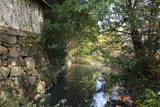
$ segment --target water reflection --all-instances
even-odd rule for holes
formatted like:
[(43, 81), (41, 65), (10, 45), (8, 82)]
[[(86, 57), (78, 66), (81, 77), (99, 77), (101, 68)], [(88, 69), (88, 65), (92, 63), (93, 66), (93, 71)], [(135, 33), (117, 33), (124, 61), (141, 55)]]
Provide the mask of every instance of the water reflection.
[[(95, 67), (91, 67), (90, 65), (78, 65), (71, 67), (71, 68), (68, 72), (67, 71), (64, 77), (59, 79), (59, 82), (53, 87), (49, 89), (49, 93), (51, 93), (51, 95), (47, 102), (50, 107), (52, 107), (58, 103), (59, 103), (60, 100), (65, 99), (67, 100), (67, 103), (64, 104), (57, 107), (116, 107), (117, 105), (120, 107), (133, 107), (128, 105), (127, 103), (130, 103), (131, 100), (127, 100), (131, 97), (125, 97), (129, 95), (128, 94), (123, 86), (119, 85), (119, 86), (110, 85), (111, 83), (109, 79), (109, 81), (103, 78), (103, 75), (101, 75), (101, 69), (95, 69)], [(108, 91), (111, 90), (110, 92)], [(121, 99), (122, 97), (122, 101)]]
[(108, 98), (105, 93), (104, 91), (105, 89), (106, 82), (104, 78), (100, 77), (99, 77), (96, 82), (96, 92), (94, 96), (93, 97), (93, 102), (91, 103), (91, 107), (104, 107), (108, 100)]
[[(53, 87), (48, 91), (52, 94), (51, 95), (48, 102), (51, 107), (52, 107), (58, 103), (61, 99), (66, 99), (67, 101), (67, 102), (64, 106), (65, 107), (89, 107), (89, 106), (92, 101), (92, 99), (95, 87), (95, 82), (96, 78), (93, 71), (95, 71), (91, 66), (87, 65), (78, 65), (71, 67), (71, 68), (68, 72), (67, 71), (64, 77), (59, 79), (59, 82)], [(63, 107), (63, 106), (59, 106), (59, 107)]]
[(104, 78), (100, 77), (99, 77), (96, 82), (96, 91), (104, 90), (106, 82)]

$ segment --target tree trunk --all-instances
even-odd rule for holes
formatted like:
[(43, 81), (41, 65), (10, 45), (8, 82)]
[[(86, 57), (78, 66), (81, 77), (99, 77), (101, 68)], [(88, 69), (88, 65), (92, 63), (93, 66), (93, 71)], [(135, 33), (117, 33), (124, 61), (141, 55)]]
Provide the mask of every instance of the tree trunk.
[(139, 34), (138, 30), (134, 29), (132, 29), (131, 32), (132, 43), (135, 51), (135, 57), (137, 61), (136, 68), (139, 72), (143, 72), (147, 70), (148, 68), (148, 63), (147, 65), (148, 62), (146, 60), (146, 55), (145, 50), (143, 46), (142, 40), (142, 36)]

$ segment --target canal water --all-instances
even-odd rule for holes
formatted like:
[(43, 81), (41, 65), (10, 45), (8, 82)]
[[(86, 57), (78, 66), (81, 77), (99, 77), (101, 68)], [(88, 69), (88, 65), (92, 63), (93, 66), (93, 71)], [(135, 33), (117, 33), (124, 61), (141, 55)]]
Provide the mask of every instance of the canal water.
[(109, 81), (105, 78), (112, 72), (106, 69), (94, 67), (90, 65), (75, 65), (71, 67), (69, 71), (63, 74), (64, 76), (59, 78), (59, 82), (48, 90), (48, 92), (52, 95), (48, 98), (47, 105), (50, 107), (132, 107), (132, 100), (131, 100), (129, 95), (124, 86), (123, 82), (121, 82), (117, 85), (110, 85)]

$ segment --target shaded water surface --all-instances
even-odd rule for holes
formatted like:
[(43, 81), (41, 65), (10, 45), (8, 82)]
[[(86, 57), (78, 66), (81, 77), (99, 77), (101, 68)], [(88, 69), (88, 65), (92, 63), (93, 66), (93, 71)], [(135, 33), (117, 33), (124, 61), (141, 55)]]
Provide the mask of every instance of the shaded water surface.
[(49, 91), (51, 94), (51, 96), (49, 98), (48, 104), (52, 107), (56, 105), (58, 106), (56, 107), (115, 107), (118, 105), (120, 105), (120, 107), (127, 107), (126, 104), (121, 101), (119, 101), (119, 93), (120, 91), (124, 94), (125, 89), (122, 87), (114, 87), (110, 93), (108, 93), (107, 88), (108, 90), (107, 82), (100, 73), (104, 70), (101, 69), (98, 69), (89, 65), (75, 65), (67, 72), (66, 72), (64, 77), (63, 78), (59, 78), (59, 82), (53, 87), (49, 89)]

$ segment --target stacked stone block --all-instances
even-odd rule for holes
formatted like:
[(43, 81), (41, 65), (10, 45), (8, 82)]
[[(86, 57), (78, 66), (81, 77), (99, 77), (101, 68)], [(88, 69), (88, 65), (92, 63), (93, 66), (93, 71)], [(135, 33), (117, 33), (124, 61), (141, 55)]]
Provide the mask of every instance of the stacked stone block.
[(26, 88), (25, 84), (29, 84), (30, 86), (34, 86), (35, 88), (32, 88), (31, 87), (31, 91), (34, 91), (32, 90), (39, 86), (35, 86), (40, 83), (43, 83), (41, 79), (41, 73), (45, 72), (49, 72), (49, 61), (47, 56), (44, 50), (43, 51), (43, 46), (32, 37), (33, 35), (33, 33), (26, 32), (20, 31), (13, 29), (5, 28), (1, 28), (0, 31), (0, 87), (1, 87), (5, 84), (6, 86), (6, 84), (10, 86), (15, 89), (15, 90), (20, 91), (20, 87), (21, 88), (25, 90)]

